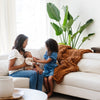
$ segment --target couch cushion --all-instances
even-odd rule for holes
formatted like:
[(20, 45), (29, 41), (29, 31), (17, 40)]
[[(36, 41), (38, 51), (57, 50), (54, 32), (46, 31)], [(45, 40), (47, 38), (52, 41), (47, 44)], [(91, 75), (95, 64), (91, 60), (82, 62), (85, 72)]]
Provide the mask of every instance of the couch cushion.
[(83, 54), (83, 59), (91, 59), (100, 60), (100, 53), (87, 53)]
[(46, 48), (45, 47), (41, 47), (41, 49), (39, 50), (41, 58), (42, 59), (44, 59), (44, 55), (46, 51)]
[(8, 59), (8, 55), (7, 54), (5, 55), (0, 55), (0, 60), (7, 60)]
[(0, 60), (0, 76), (8, 75), (8, 60)]
[(33, 56), (41, 59), (40, 52), (39, 53), (40, 49), (29, 49), (26, 51), (30, 51), (32, 55)]
[(100, 92), (100, 74), (89, 73), (81, 72), (74, 72), (70, 73), (66, 75), (65, 76), (63, 82), (62, 81), (61, 85), (68, 85), (81, 88), (87, 89), (91, 90), (98, 91)]
[(13, 77), (14, 87), (17, 88), (29, 88), (29, 78), (24, 78), (20, 77), (22, 78), (18, 77)]
[[(29, 78), (24, 78), (20, 77), (22, 78), (18, 77), (13, 77), (14, 87), (15, 88), (29, 88)], [(42, 91), (45, 91), (45, 89), (43, 85), (42, 86)]]
[(81, 59), (79, 63), (78, 62), (79, 69), (80, 71), (85, 72), (95, 73), (100, 74), (100, 61), (99, 60), (89, 59)]

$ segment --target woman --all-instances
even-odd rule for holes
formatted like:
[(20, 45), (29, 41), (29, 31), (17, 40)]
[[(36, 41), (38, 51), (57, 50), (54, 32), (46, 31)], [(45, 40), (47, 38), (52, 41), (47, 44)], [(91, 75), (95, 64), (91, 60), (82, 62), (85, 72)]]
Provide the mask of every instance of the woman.
[(15, 41), (15, 43), (13, 48), (8, 58), (9, 60), (9, 76), (16, 77), (23, 77), (30, 78), (30, 88), (33, 89), (42, 90), (43, 78), (42, 70), (39, 70), (41, 69), (37, 66), (36, 66), (39, 72), (38, 74), (35, 70), (24, 70), (26, 66), (27, 67), (29, 66), (23, 61), (25, 60), (24, 55), (25, 51), (24, 49), (26, 46), (28, 41), (28, 37), (22, 34), (21, 34), (19, 35), (18, 35)]

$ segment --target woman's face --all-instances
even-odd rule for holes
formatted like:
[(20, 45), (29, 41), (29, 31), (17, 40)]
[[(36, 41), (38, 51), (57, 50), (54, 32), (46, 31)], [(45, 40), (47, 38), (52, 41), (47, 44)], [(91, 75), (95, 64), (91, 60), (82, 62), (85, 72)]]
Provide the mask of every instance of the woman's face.
[(47, 52), (48, 50), (48, 48), (46, 44), (45, 45)]
[(28, 39), (26, 39), (23, 44), (23, 48), (25, 48), (28, 42)]

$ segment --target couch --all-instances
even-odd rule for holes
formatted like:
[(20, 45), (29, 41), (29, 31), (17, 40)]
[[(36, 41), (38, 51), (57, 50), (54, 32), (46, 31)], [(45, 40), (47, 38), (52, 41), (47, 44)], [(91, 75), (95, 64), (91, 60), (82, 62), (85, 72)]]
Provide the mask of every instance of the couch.
[[(54, 83), (54, 92), (60, 93), (62, 94), (74, 96), (87, 99), (94, 100), (100, 100), (100, 54), (98, 53), (85, 53), (87, 54), (83, 54), (83, 58), (79, 61), (78, 65), (79, 67), (79, 71), (77, 72), (72, 72), (64, 76), (64, 77), (63, 81), (59, 84)], [(0, 58), (0, 76), (3, 76), (8, 75), (8, 62), (7, 57), (8, 59), (8, 55), (1, 55)], [(14, 87), (19, 88), (29, 88), (29, 79), (27, 78), (21, 78), (15, 77), (17, 78), (13, 78), (14, 83)], [(33, 54), (32, 55), (41, 59), (43, 59), (43, 55), (45, 52), (45, 48), (41, 48), (39, 49), (33, 49), (35, 50), (31, 49), (27, 51), (29, 51)], [(43, 64), (40, 64), (40, 66), (43, 70)]]

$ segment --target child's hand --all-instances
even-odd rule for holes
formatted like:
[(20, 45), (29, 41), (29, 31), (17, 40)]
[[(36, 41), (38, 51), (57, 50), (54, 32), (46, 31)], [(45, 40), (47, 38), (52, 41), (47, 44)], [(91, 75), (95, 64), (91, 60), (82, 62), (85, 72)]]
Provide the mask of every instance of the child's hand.
[(33, 61), (37, 62), (37, 60), (34, 56), (33, 59)]

